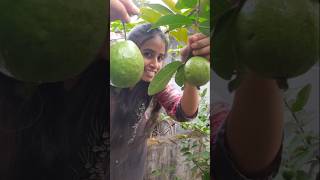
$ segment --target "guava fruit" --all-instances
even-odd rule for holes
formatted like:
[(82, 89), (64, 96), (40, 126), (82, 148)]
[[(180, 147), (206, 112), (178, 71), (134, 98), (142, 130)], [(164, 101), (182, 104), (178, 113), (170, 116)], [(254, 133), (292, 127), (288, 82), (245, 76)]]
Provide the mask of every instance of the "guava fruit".
[(133, 87), (136, 83), (140, 81), (144, 71), (144, 60), (140, 50), (134, 42), (129, 40), (119, 41), (111, 44), (110, 49), (110, 82), (113, 86), (121, 88), (126, 88)]
[(82, 0), (54, 1), (56, 0), (21, 0), (17, 1), (5, 0), (1, 0), (0, 5), (0, 72), (19, 80), (30, 82), (52, 82), (61, 81), (79, 74), (94, 60), (106, 36), (107, 23), (105, 1), (95, 0), (88, 1)]
[(253, 71), (264, 77), (271, 78), (290, 78), (298, 76), (309, 70), (319, 59), (319, 21), (315, 14), (319, 14), (319, 8), (315, 8), (315, 3), (319, 7), (319, 2), (314, 2), (314, 4), (307, 0), (270, 0), (266, 1), (260, 0), (246, 0), (240, 10), (235, 21), (234, 28), (235, 47), (237, 54), (238, 62), (243, 64)]
[(184, 74), (186, 82), (187, 82), (195, 86), (200, 86), (204, 85), (209, 81), (210, 77), (210, 64), (208, 60), (202, 57), (197, 56), (193, 56), (195, 57), (191, 57), (185, 64), (184, 69)]

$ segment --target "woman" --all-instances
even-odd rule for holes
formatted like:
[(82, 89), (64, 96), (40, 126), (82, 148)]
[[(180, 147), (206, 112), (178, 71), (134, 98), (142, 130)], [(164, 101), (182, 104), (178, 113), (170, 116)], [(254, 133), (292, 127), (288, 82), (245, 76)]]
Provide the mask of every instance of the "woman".
[[(199, 101), (198, 91), (196, 86), (186, 83), (182, 94), (169, 84), (166, 89), (154, 96), (148, 96), (147, 91), (149, 84), (162, 67), (168, 50), (168, 43), (164, 34), (160, 29), (150, 29), (152, 24), (143, 24), (134, 28), (128, 35), (128, 40), (135, 42), (140, 49), (144, 59), (144, 71), (140, 82), (135, 87), (128, 89), (123, 89), (119, 91), (113, 87), (110, 88), (110, 94), (111, 102), (110, 107), (111, 112), (110, 133), (111, 137), (110, 142), (110, 179), (114, 180), (118, 179), (125, 180), (143, 180), (144, 166), (147, 150), (146, 142), (156, 122), (161, 106), (166, 110), (167, 114), (171, 116), (178, 121), (187, 121), (196, 118)], [(189, 38), (189, 43), (187, 48), (182, 51), (183, 58), (192, 50), (194, 55), (201, 56), (209, 58), (209, 38), (201, 34), (195, 34)]]

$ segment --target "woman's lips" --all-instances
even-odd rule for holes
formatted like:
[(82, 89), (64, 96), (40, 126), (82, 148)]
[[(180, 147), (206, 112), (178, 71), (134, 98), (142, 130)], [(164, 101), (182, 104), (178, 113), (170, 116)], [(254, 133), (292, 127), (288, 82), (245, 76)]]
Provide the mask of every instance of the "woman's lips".
[(150, 77), (153, 77), (156, 73), (156, 71), (155, 70), (151, 70), (147, 69), (146, 71), (145, 69), (145, 74)]

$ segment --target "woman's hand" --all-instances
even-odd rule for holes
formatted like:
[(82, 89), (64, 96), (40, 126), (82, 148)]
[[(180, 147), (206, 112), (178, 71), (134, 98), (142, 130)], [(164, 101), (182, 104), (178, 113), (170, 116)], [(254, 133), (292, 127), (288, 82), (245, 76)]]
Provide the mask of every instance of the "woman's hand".
[[(194, 56), (201, 56), (209, 60), (210, 62), (210, 38), (200, 33), (198, 33), (189, 37), (187, 46), (182, 49), (181, 52), (181, 57), (184, 62), (188, 60), (189, 56), (193, 55)], [(181, 106), (183, 111), (186, 115), (190, 116), (194, 115), (197, 111), (199, 105), (200, 97), (199, 98), (197, 87), (194, 86), (186, 82), (184, 88), (183, 95), (181, 99)]]
[(182, 49), (181, 51), (181, 55), (182, 61), (186, 61), (190, 53), (192, 53), (193, 56), (201, 56), (205, 58), (210, 62), (210, 38), (201, 33), (197, 33), (189, 37), (187, 46)]
[(139, 13), (139, 10), (134, 4), (131, 0), (111, 0), (110, 3), (110, 21), (113, 21), (119, 19), (123, 21), (128, 22), (130, 21), (130, 15), (135, 15)]

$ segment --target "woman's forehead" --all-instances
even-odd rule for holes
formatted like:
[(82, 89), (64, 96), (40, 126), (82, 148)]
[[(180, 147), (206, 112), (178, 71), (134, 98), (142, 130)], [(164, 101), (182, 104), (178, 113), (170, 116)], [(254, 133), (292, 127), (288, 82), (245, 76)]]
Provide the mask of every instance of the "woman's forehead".
[(156, 36), (146, 41), (142, 44), (141, 49), (151, 49), (151, 50), (165, 54), (166, 47), (165, 46), (165, 42), (158, 36)]

